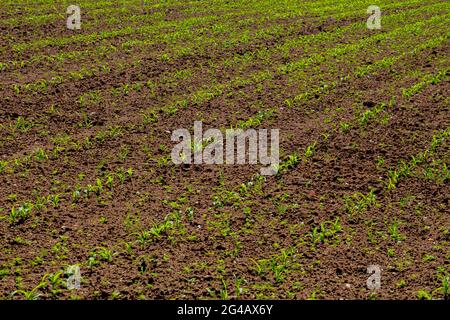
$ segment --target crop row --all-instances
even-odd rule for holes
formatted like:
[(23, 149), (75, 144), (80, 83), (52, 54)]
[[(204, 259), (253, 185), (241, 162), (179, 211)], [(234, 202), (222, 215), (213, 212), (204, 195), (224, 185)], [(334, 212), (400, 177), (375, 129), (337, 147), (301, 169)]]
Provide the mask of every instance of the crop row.
[[(128, 85), (122, 89), (118, 91), (115, 87), (112, 91), (112, 92), (117, 93), (127, 94), (128, 90), (132, 90), (136, 88), (139, 89), (145, 87), (147, 83), (144, 83), (140, 82), (142, 83), (137, 83), (130, 85)], [(266, 72), (260, 72), (261, 77), (259, 78), (259, 82), (268, 78), (265, 77), (269, 74)], [(203, 90), (205, 89), (201, 89), (198, 93), (194, 93), (193, 96), (201, 95)], [(240, 80), (236, 82), (240, 84), (240, 85), (245, 84), (249, 84), (247, 81), (247, 83)], [(317, 62), (316, 60), (307, 58), (307, 63), (312, 61)], [(221, 90), (219, 84), (218, 89), (220, 90), (213, 89), (212, 92)], [(305, 63), (304, 60), (299, 61), (303, 64)], [(175, 104), (176, 104), (180, 103), (178, 102), (183, 100), (178, 100)], [(188, 101), (184, 100), (184, 105)], [(96, 92), (97, 99), (98, 102), (98, 96)], [(212, 97), (216, 96), (213, 93)], [(254, 78), (256, 78), (260, 75), (258, 75)], [(81, 98), (80, 96), (80, 100), (81, 102)], [(322, 56), (319, 57), (323, 57), (323, 54)], [(114, 95), (117, 96), (117, 94)]]

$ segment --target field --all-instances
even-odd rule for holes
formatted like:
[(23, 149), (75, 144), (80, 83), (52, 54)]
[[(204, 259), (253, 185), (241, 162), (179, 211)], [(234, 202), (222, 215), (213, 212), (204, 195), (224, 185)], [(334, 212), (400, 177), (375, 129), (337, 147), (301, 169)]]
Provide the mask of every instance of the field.
[[(450, 2), (443, 0), (364, 1), (358, 0), (273, 1), (269, 0), (169, 0), (79, 0), (81, 29), (70, 30), (66, 26), (68, 1), (34, 0), (0, 1), (0, 299), (428, 299), (448, 299), (450, 268), (449, 145), (450, 137)], [(193, 131), (195, 121), (202, 121), (204, 129), (279, 129), (279, 164), (276, 175), (260, 175), (261, 164), (217, 165), (195, 164), (176, 165), (171, 161), (172, 131), (183, 128)], [(368, 29), (368, 6), (377, 5), (381, 10), (381, 29)], [(77, 265), (81, 279), (77, 288), (67, 287), (75, 272)], [(374, 274), (380, 280), (371, 288)]]

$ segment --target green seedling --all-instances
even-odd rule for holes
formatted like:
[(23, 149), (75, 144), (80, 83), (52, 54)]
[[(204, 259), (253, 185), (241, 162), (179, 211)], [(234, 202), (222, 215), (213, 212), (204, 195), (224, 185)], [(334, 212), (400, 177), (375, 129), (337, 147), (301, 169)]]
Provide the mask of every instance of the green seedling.
[(9, 218), (11, 224), (25, 221), (29, 216), (34, 206), (30, 203), (24, 203), (18, 208), (12, 207), (11, 210)]

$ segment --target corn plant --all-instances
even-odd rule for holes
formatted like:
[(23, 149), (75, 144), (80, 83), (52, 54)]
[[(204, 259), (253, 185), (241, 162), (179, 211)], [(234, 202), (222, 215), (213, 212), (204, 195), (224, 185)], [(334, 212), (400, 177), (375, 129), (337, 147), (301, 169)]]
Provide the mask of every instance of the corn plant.
[(188, 221), (192, 222), (194, 218), (194, 211), (192, 207), (188, 207), (185, 211), (186, 215), (187, 215)]
[(58, 194), (56, 195), (49, 195), (48, 198), (48, 202), (50, 202), (54, 207), (58, 207), (61, 201), (60, 195)]
[(136, 235), (136, 240), (143, 246), (148, 242), (150, 241), (152, 236), (151, 232), (146, 230), (142, 230), (142, 231), (134, 233), (135, 237)]
[(16, 95), (19, 95), (21, 93), (21, 89), (19, 85), (15, 84), (11, 86), (13, 87), (12, 88)]
[(113, 185), (114, 177), (112, 175), (108, 175), (106, 181), (106, 183), (105, 183), (111, 191)]
[(220, 291), (220, 296), (222, 300), (227, 300), (228, 298), (228, 292), (227, 285), (226, 281), (222, 278), (222, 287)]
[(97, 248), (96, 252), (100, 258), (100, 259), (104, 261), (111, 262), (113, 258), (113, 254), (112, 250), (109, 249), (105, 247), (101, 247)]
[(426, 290), (421, 290), (417, 291), (417, 298), (420, 300), (431, 300), (432, 298), (432, 294)]
[(18, 295), (16, 294), (20, 294), (23, 296), (24, 300), (38, 300), (41, 295), (43, 295), (38, 291), (43, 287), (38, 285), (30, 291), (22, 290), (17, 290), (11, 293), (11, 296)]
[(254, 269), (253, 269), (259, 277), (265, 273), (265, 267), (266, 261), (265, 259), (261, 259), (257, 261), (255, 259), (251, 258), (250, 259), (254, 265)]
[(168, 220), (163, 223), (158, 225), (159, 224), (156, 224), (149, 230), (150, 234), (156, 238), (160, 238), (163, 233), (172, 228), (173, 228), (174, 222), (169, 220)]
[(351, 214), (353, 214), (357, 212), (362, 212), (366, 210), (368, 208), (376, 203), (376, 197), (375, 195), (376, 189), (372, 189), (369, 193), (365, 195), (359, 192), (356, 193), (350, 196), (345, 195), (344, 198), (344, 210)]
[(447, 277), (443, 277), (442, 281), (442, 285), (439, 289), (446, 300), (447, 299), (449, 298), (450, 287), (450, 283), (449, 279), (450, 279), (447, 275)]
[(398, 242), (404, 239), (404, 237), (399, 231), (400, 221), (396, 220), (394, 220), (394, 222), (390, 225), (388, 227), (388, 231), (390, 235), (391, 239), (392, 239), (397, 242)]
[(96, 194), (99, 195), (103, 192), (103, 186), (102, 182), (100, 178), (97, 178), (96, 181), (96, 187), (95, 185), (96, 190)]
[(342, 132), (346, 133), (350, 130), (350, 126), (349, 124), (344, 122), (340, 122), (339, 124), (340, 128), (342, 131)]
[(119, 160), (123, 162), (127, 157), (129, 153), (129, 151), (130, 151), (128, 146), (124, 145), (119, 149), (118, 156)]
[(295, 167), (300, 161), (300, 156), (296, 153), (293, 154), (288, 156), (287, 159), (280, 164), (277, 169), (278, 169), (278, 173), (277, 174), (279, 175), (286, 172), (291, 169)]
[(46, 279), (47, 275), (44, 275), (38, 285), (31, 290), (30, 291), (22, 290), (17, 290), (11, 293), (12, 297), (18, 294), (22, 295), (25, 300), (38, 300), (42, 293), (39, 292), (39, 290), (46, 287), (47, 285)]
[(78, 187), (72, 192), (72, 203), (77, 203), (81, 195), (81, 189), (82, 188)]
[(286, 266), (282, 264), (280, 265), (278, 265), (277, 261), (274, 259), (272, 259), (271, 264), (271, 269), (274, 274), (275, 280), (276, 283), (280, 283), (284, 281), (283, 273), (286, 269)]
[(96, 253), (95, 252), (91, 252), (89, 255), (87, 263), (87, 266), (90, 268), (92, 268), (100, 264), (100, 261), (96, 258), (98, 257)]
[(4, 171), (7, 167), (9, 163), (9, 162), (4, 160), (0, 160), (0, 173)]
[(158, 118), (157, 114), (155, 111), (151, 110), (143, 114), (142, 116), (143, 118), (143, 122), (144, 126), (147, 126), (148, 124), (157, 122)]
[(45, 207), (48, 202), (46, 198), (45, 197), (37, 196), (34, 204), (34, 208), (38, 211), (42, 210)]
[(19, 116), (16, 120), (14, 128), (18, 129), (19, 131), (24, 132), (28, 131), (33, 125), (22, 116)]
[(11, 224), (25, 221), (29, 216), (34, 206), (30, 203), (24, 203), (18, 208), (12, 207), (11, 210), (9, 218)]
[(43, 161), (47, 159), (48, 157), (45, 152), (46, 151), (41, 148), (39, 148), (35, 153), (35, 159), (38, 161)]
[(88, 184), (84, 190), (84, 192), (86, 196), (86, 198), (90, 198), (89, 197), (92, 193), (96, 193), (96, 187), (91, 184)]
[(313, 246), (315, 246), (319, 243), (320, 243), (324, 244), (328, 239), (332, 239), (337, 233), (342, 231), (342, 227), (338, 218), (337, 217), (335, 221), (329, 221), (323, 222), (317, 227), (313, 228), (313, 229), (308, 235), (311, 239)]
[(50, 292), (52, 296), (56, 296), (62, 292), (61, 287), (65, 286), (65, 282), (63, 278), (62, 279), (63, 273), (63, 271), (59, 271), (57, 272), (52, 274), (48, 274), (47, 277), (48, 280), (51, 286)]
[(313, 144), (307, 146), (305, 150), (305, 153), (304, 154), (306, 159), (312, 157), (315, 151), (315, 149), (317, 142), (316, 142), (312, 143)]
[(109, 128), (109, 134), (110, 138), (113, 138), (118, 137), (123, 135), (123, 131), (122, 127), (118, 126), (114, 126)]
[(363, 127), (367, 125), (369, 121), (377, 116), (385, 109), (386, 105), (384, 103), (380, 103), (382, 104), (376, 106), (373, 108), (362, 113), (359, 119), (358, 120), (360, 125)]

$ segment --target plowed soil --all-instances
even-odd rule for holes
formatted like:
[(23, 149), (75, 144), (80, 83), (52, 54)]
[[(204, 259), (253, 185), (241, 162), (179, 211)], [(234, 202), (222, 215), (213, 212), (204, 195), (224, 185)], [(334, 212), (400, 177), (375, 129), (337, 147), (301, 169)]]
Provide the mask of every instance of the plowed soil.
[[(0, 4), (0, 171), (0, 299), (447, 299), (450, 270), (449, 103), (450, 81), (449, 3), (445, 1), (379, 1), (382, 12), (382, 29), (369, 31), (366, 26), (368, 2), (360, 1), (295, 1), (279, 4), (263, 0), (234, 4), (227, 1), (163, 2), (154, 1), (143, 9), (136, 4), (121, 8), (90, 0), (82, 0), (82, 29), (67, 30), (64, 4), (45, 2), (35, 6)], [(202, 121), (204, 129), (248, 128), (280, 130), (280, 171), (274, 176), (259, 176), (260, 165), (174, 165), (170, 159), (173, 131), (183, 127), (193, 132), (194, 121)], [(80, 267), (81, 281), (79, 289), (67, 289), (68, 266)], [(380, 287), (368, 287), (369, 265), (380, 268)]]

